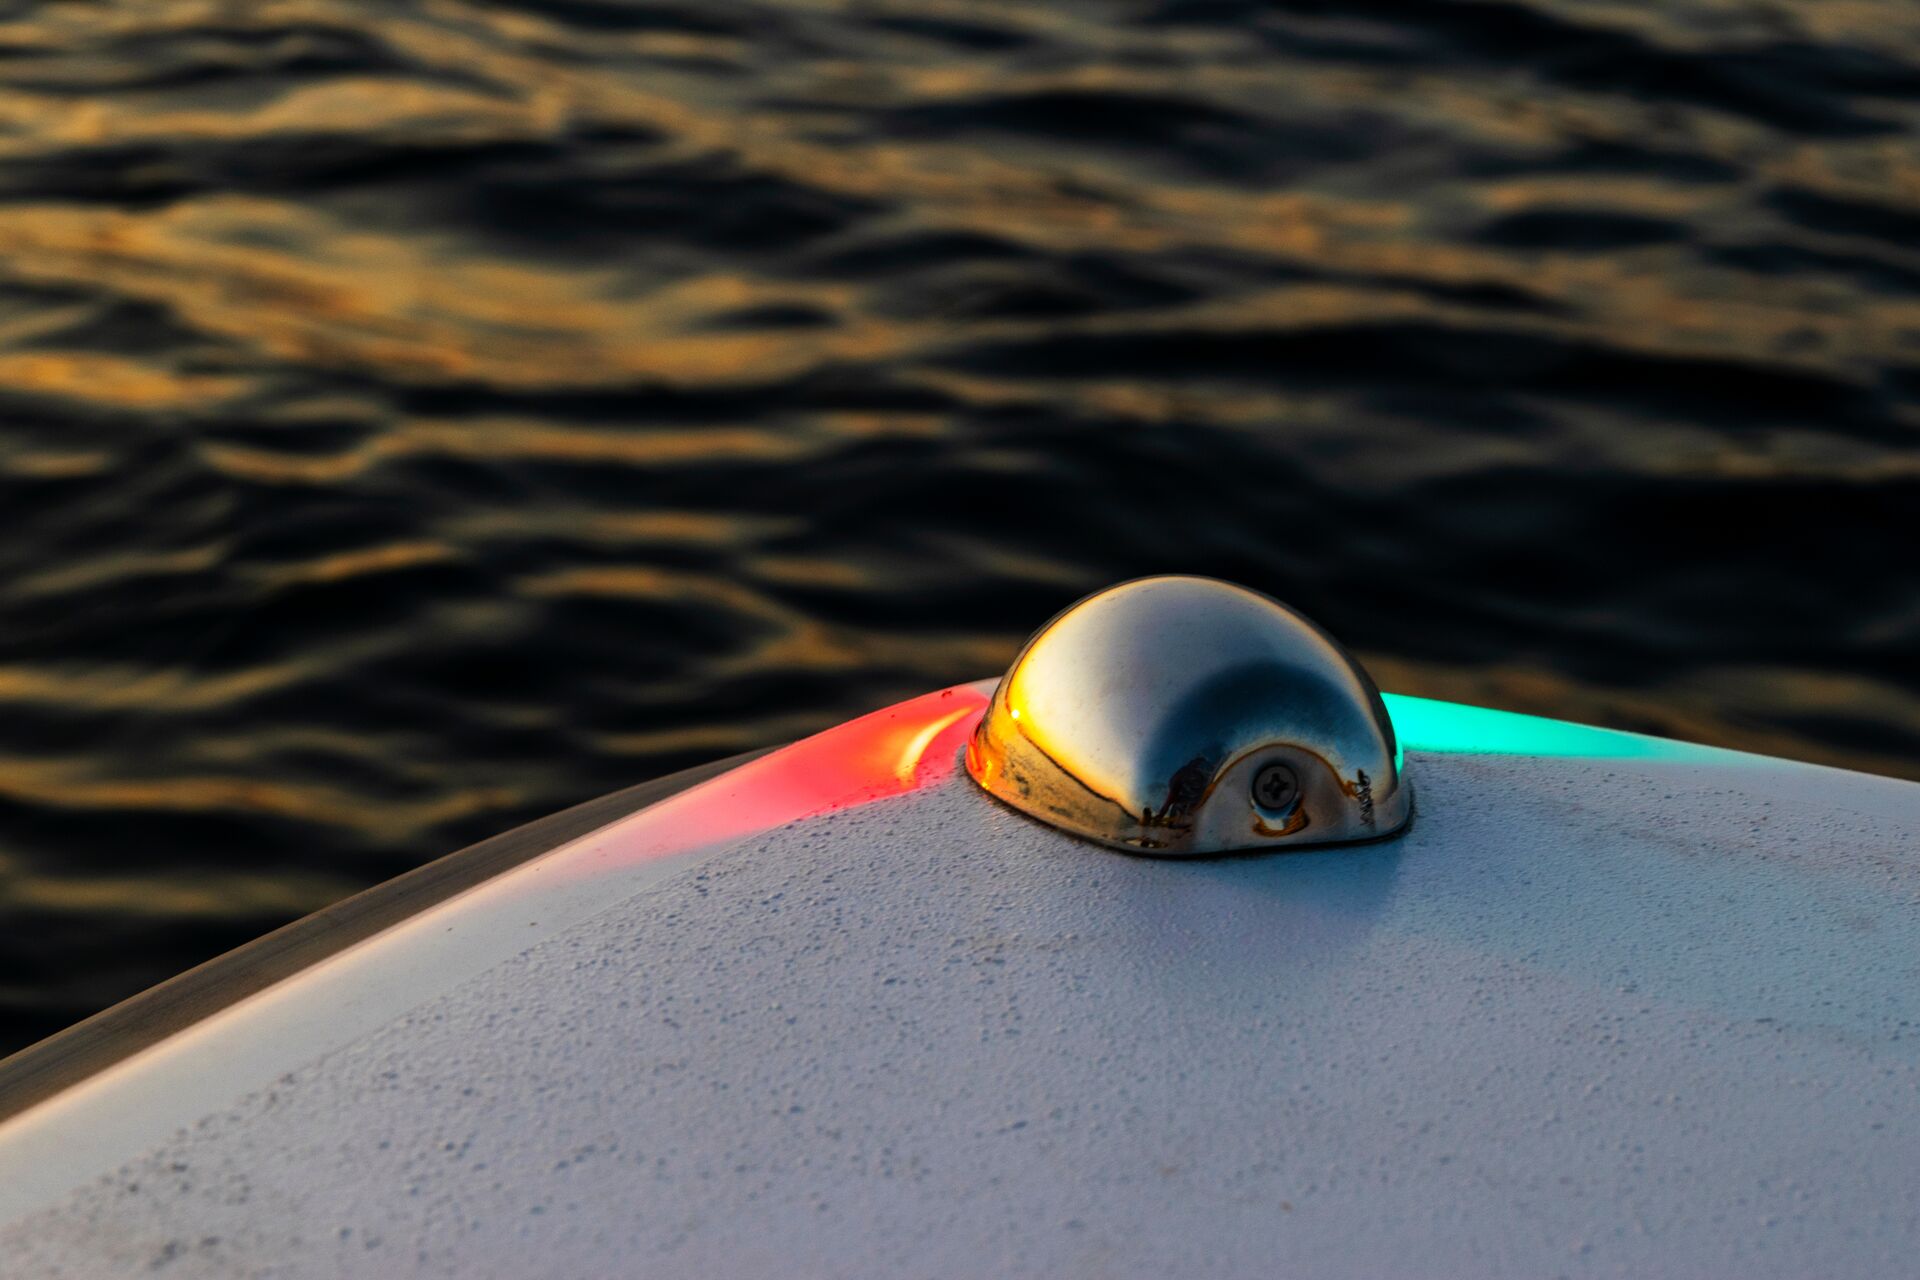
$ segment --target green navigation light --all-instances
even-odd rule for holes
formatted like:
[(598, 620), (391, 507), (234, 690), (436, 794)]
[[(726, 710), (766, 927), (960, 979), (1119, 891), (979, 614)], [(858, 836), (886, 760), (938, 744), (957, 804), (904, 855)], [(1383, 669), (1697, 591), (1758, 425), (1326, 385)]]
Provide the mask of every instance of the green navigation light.
[(1411, 751), (1628, 759), (1669, 759), (1700, 758), (1714, 753), (1715, 749), (1688, 743), (1523, 714), (1399, 694), (1383, 694), (1401, 747)]

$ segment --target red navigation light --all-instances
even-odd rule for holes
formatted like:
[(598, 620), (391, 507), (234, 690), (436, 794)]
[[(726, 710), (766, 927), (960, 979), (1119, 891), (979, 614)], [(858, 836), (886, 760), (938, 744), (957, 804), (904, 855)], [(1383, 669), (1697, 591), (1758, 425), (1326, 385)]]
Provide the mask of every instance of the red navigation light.
[(959, 685), (895, 704), (784, 747), (679, 794), (586, 839), (607, 843), (602, 854), (623, 862), (657, 858), (723, 843), (813, 816), (913, 791), (946, 780), (957, 771), (959, 754), (986, 707), (989, 695), (973, 685)]

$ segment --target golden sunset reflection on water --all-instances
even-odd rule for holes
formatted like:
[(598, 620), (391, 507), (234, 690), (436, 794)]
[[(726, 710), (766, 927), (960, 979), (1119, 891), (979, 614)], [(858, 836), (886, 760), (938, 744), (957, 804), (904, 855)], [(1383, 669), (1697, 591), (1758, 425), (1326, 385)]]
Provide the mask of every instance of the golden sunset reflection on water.
[(1288, 599), (1362, 653), (1387, 688), (1920, 777), (1920, 704), (1907, 677), (1920, 606), (1900, 560), (1920, 492), (1920, 11), (1898, 0), (1820, 0), (1788, 10), (1705, 0), (1646, 8), (1594, 3), (1017, 5), (926, 0), (527, 0), (364, 3), (125, 2), (15, 6), (0, 16), (0, 957), (0, 1047), (28, 1039), (348, 890), (578, 800), (1001, 668), (1029, 629), (1085, 590), (1149, 571), (1210, 572)]

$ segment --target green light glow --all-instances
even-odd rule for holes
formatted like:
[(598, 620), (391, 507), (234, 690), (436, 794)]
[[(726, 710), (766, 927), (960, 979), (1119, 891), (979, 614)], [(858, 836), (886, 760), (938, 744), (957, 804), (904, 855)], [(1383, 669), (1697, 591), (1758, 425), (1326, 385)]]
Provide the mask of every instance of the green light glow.
[(1383, 695), (1403, 749), (1413, 751), (1633, 759), (1670, 759), (1697, 758), (1713, 753), (1714, 749), (1687, 743), (1505, 711), (1391, 693)]

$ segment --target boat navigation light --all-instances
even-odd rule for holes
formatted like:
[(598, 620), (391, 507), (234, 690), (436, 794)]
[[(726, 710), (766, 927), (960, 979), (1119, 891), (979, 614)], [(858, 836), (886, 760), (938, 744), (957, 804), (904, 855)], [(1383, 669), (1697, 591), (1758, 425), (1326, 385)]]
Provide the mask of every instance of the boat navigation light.
[(1263, 594), (1218, 580), (1191, 576), (1162, 576), (1129, 581), (1087, 597), (1054, 617), (1027, 642), (1001, 681), (965, 752), (968, 772), (989, 794), (1034, 819), (1119, 849), (1156, 856), (1179, 857), (1367, 841), (1403, 831), (1412, 809), (1395, 732), (1380, 694), (1362, 667), (1339, 643), (1302, 615)]

